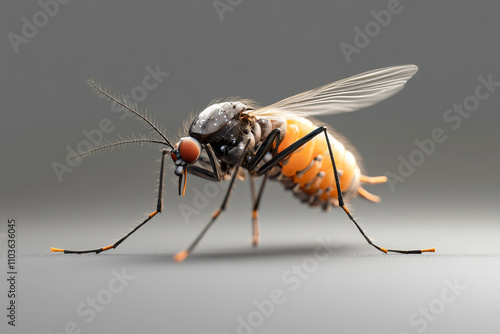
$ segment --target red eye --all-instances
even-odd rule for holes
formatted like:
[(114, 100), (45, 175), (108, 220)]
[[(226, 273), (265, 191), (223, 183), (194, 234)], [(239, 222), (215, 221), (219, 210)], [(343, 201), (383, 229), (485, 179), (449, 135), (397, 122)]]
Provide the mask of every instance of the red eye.
[(192, 163), (196, 162), (200, 155), (201, 151), (201, 147), (197, 140), (193, 138), (185, 138), (180, 142), (179, 149), (180, 155), (183, 160), (187, 163)]

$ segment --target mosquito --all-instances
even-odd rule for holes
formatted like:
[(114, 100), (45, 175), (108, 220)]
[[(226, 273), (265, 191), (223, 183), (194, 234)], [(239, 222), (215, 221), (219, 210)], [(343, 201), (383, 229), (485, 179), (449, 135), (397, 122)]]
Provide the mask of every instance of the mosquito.
[[(213, 103), (203, 110), (192, 122), (186, 135), (174, 145), (147, 115), (125, 99), (110, 92), (91, 79), (87, 81), (97, 95), (106, 99), (135, 116), (152, 130), (153, 135), (123, 139), (91, 149), (77, 157), (122, 145), (151, 143), (162, 146), (157, 203), (156, 209), (137, 226), (113, 244), (99, 248), (83, 250), (74, 250), (51, 248), (52, 252), (77, 253), (100, 253), (117, 247), (135, 232), (163, 210), (164, 167), (168, 155), (174, 163), (174, 172), (178, 179), (178, 191), (180, 196), (185, 194), (188, 173), (215, 182), (230, 181), (227, 190), (220, 206), (212, 215), (208, 223), (188, 247), (174, 256), (175, 262), (181, 262), (187, 258), (227, 206), (236, 179), (243, 179), (248, 175), (251, 184), (252, 214), (252, 245), (258, 246), (260, 238), (258, 212), (267, 180), (278, 181), (301, 201), (312, 207), (319, 207), (326, 211), (331, 207), (340, 207), (354, 224), (367, 242), (379, 251), (386, 253), (420, 254), (424, 252), (435, 252), (435, 248), (414, 250), (386, 249), (375, 244), (364, 232), (345, 204), (358, 195), (372, 202), (379, 202), (380, 198), (363, 188), (362, 184), (377, 184), (387, 182), (386, 176), (369, 177), (363, 174), (357, 162), (355, 149), (343, 138), (332, 129), (311, 117), (315, 116), (336, 114), (355, 111), (375, 104), (399, 92), (419, 68), (414, 65), (401, 65), (372, 70), (316, 88), (282, 100), (266, 107), (259, 107), (253, 100), (233, 99)], [(258, 192), (254, 182), (257, 177), (262, 177)]]

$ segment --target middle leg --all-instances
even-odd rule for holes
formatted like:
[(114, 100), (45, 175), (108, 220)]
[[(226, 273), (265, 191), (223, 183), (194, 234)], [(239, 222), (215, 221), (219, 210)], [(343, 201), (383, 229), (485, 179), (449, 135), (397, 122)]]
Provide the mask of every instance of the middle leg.
[(253, 230), (252, 239), (252, 246), (257, 247), (260, 241), (260, 230), (258, 220), (258, 211), (260, 203), (266, 183), (268, 178), (268, 174), (266, 173), (259, 189), (258, 195), (256, 195), (255, 190), (255, 185), (254, 176), (250, 176), (251, 187), (252, 197), (252, 232)]

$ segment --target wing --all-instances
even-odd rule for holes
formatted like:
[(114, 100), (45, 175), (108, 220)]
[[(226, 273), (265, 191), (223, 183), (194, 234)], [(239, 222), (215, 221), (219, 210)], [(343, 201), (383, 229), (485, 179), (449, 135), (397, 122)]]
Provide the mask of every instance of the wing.
[(403, 65), (383, 68), (366, 72), (328, 84), (324, 86), (290, 97), (268, 106), (254, 110), (250, 110), (248, 114), (258, 117), (306, 117), (319, 115), (334, 114), (355, 111), (375, 104), (395, 94), (401, 90), (406, 82), (418, 71), (418, 67), (414, 65)]

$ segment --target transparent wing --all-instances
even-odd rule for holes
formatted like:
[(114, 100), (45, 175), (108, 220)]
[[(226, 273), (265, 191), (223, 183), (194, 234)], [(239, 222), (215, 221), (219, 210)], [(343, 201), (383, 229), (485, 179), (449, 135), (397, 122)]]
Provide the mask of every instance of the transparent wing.
[(319, 115), (334, 114), (355, 111), (375, 104), (395, 94), (401, 90), (406, 82), (418, 71), (418, 67), (414, 65), (402, 65), (383, 68), (366, 72), (344, 79), (323, 86), (288, 98), (268, 106), (254, 110), (249, 111), (248, 114), (258, 117), (305, 117)]

